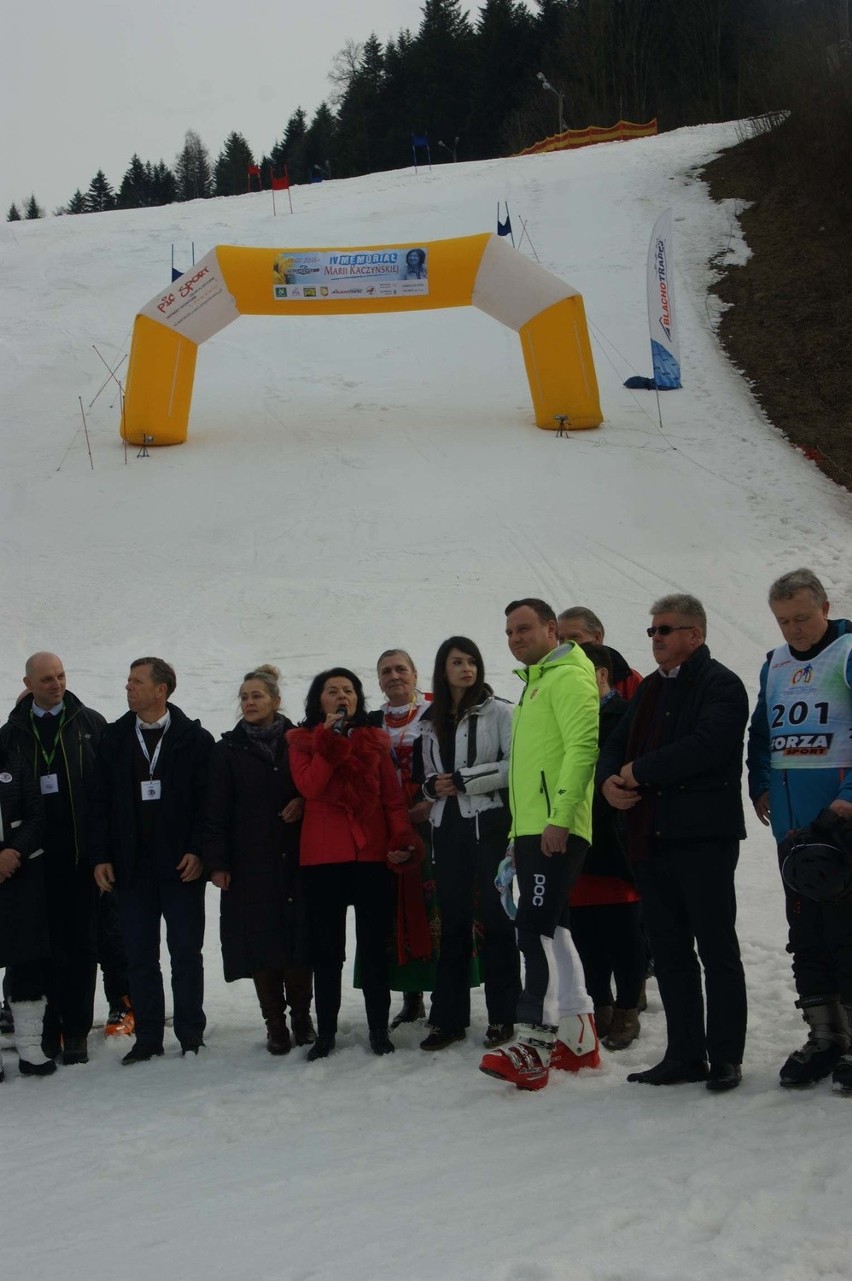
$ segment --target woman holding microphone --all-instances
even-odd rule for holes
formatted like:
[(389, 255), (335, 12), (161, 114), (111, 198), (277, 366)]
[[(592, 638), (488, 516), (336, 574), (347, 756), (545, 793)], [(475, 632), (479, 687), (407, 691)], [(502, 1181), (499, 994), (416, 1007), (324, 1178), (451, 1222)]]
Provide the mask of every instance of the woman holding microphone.
[[(354, 906), (358, 950), (371, 1049), (379, 1056), (395, 1051), (388, 1035), (389, 1004), (387, 940), (391, 929), (394, 891), (403, 889), (403, 878), (411, 878), (420, 898), (418, 865), (423, 848), (408, 819), (407, 803), (391, 759), (389, 739), (383, 730), (368, 725), (362, 683), (350, 669), (336, 667), (317, 674), (309, 689), (303, 726), (287, 734), (293, 780), (306, 802), (299, 855), (307, 906), (314, 974), (317, 1039), (306, 1057), (311, 1061), (327, 1057), (335, 1045), (345, 951), (347, 907)], [(429, 941), (424, 912), (420, 924)]]

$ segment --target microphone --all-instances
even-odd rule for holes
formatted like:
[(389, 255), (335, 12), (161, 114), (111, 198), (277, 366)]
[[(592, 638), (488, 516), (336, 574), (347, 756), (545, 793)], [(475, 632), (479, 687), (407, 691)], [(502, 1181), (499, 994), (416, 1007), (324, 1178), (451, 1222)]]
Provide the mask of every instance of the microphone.
[(337, 735), (344, 735), (347, 709), (346, 705), (341, 704), (335, 709), (335, 713), (339, 718), (332, 727), (332, 732)]

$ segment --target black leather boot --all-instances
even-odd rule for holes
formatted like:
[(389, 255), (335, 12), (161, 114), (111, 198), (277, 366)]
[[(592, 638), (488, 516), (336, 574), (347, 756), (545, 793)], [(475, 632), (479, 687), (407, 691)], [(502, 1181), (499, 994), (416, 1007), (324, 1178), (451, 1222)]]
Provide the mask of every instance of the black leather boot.
[(405, 1023), (411, 1023), (425, 1018), (425, 1009), (422, 992), (407, 992), (403, 994), (403, 1003), (400, 1010), (391, 1022), (391, 1029), (395, 1029)]

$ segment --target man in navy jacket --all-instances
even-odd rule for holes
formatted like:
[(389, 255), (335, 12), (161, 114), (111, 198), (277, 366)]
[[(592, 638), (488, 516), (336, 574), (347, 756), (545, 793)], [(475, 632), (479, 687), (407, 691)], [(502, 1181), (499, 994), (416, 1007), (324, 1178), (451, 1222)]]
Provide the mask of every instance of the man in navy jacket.
[(212, 736), (168, 700), (177, 685), (173, 668), (160, 658), (146, 657), (132, 662), (126, 688), (129, 712), (107, 727), (99, 747), (100, 778), (95, 810), (93, 863), (96, 883), (103, 892), (116, 891), (128, 960), (131, 994), (136, 1024), (136, 1043), (121, 1062), (130, 1065), (162, 1055), (165, 1017), (163, 984), (159, 961), (161, 917), (165, 919), (171, 964), (175, 1031), (184, 1054), (199, 1052), (206, 1024), (203, 1005), (204, 882), (201, 859), (202, 828)]

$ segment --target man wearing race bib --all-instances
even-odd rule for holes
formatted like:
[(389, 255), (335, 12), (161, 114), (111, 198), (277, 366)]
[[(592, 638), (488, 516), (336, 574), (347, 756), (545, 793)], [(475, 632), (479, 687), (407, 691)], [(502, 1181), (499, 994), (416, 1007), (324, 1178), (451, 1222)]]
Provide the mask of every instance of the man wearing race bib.
[[(829, 602), (822, 584), (812, 571), (799, 568), (773, 582), (768, 602), (785, 642), (767, 655), (760, 676), (760, 691), (749, 729), (748, 762), (749, 793), (760, 821), (771, 827), (777, 843), (812, 822), (826, 807), (852, 821), (852, 622), (829, 619)], [(782, 1086), (808, 1085), (831, 1074), (838, 1089), (852, 1088), (852, 1057), (849, 1053), (852, 1021), (852, 899), (824, 903), (805, 896), (785, 884), (786, 906), (798, 1006), (809, 1028), (807, 1043), (788, 1057), (779, 1074)]]

